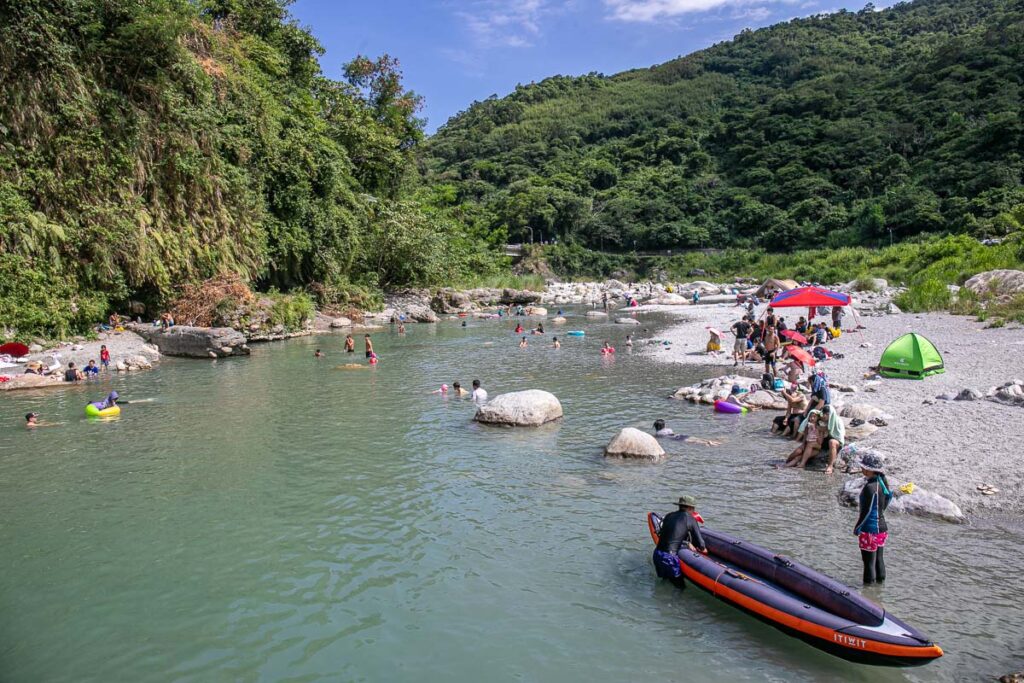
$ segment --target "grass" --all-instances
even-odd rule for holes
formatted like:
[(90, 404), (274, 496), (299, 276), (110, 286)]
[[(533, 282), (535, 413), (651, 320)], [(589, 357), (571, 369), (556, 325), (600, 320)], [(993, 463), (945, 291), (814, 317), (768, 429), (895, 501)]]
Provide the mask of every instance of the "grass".
[(311, 296), (303, 292), (284, 294), (276, 292), (271, 292), (267, 296), (272, 299), (273, 303), (269, 312), (269, 321), (274, 325), (281, 325), (289, 332), (298, 331), (304, 328), (307, 321), (312, 320), (315, 315), (315, 306)]
[(534, 291), (542, 291), (545, 287), (545, 282), (542, 276), (534, 274), (519, 275), (511, 273), (494, 273), (490, 274), (470, 276), (462, 278), (452, 286), (461, 289), (485, 288), (502, 289), (507, 288), (516, 289), (522, 289)]

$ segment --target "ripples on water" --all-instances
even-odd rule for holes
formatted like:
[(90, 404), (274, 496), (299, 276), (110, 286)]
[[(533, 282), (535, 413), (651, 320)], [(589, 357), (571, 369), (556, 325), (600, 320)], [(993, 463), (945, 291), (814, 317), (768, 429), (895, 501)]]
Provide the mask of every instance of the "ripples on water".
[[(762, 433), (766, 415), (726, 416), (664, 398), (674, 389), (718, 371), (657, 365), (623, 351), (623, 326), (587, 324), (586, 340), (565, 337), (558, 352), (537, 336), (521, 351), (506, 323), (474, 322), (410, 327), (409, 335), (375, 334), (381, 364), (373, 370), (334, 369), (359, 359), (341, 352), (342, 336), (310, 338), (256, 347), (253, 358), (218, 362), (167, 360), (157, 371), (54, 392), (2, 396), (0, 460), (0, 681), (158, 680), (624, 681), (641, 680), (975, 680), (1020, 668), (1024, 637), (1018, 602), (1021, 530), (984, 521), (960, 527), (894, 516), (887, 558), (890, 582), (868, 594), (931, 635), (947, 650), (947, 657), (923, 669), (901, 671), (855, 666), (819, 652), (693, 589), (682, 593), (654, 579), (644, 515), (650, 509), (665, 511), (682, 491), (697, 495), (709, 524), (779, 550), (856, 586), (861, 564), (851, 529), (855, 513), (835, 504), (836, 482), (821, 475), (770, 470), (786, 446)], [(528, 431), (474, 425), (469, 401), (429, 394), (441, 384), (478, 377), (493, 394), (539, 387), (559, 395), (567, 414), (563, 422)], [(672, 460), (657, 466), (603, 460), (601, 449), (622, 426), (647, 427), (661, 415), (679, 432), (726, 440), (719, 449), (669, 442)], [(126, 406), (121, 420), (95, 423), (81, 419), (81, 407), (114, 386), (128, 398), (154, 397), (154, 402)], [(29, 408), (65, 424), (29, 433), (17, 425)], [(604, 334), (621, 350), (613, 360), (598, 356)], [(317, 346), (329, 355), (313, 360)]]

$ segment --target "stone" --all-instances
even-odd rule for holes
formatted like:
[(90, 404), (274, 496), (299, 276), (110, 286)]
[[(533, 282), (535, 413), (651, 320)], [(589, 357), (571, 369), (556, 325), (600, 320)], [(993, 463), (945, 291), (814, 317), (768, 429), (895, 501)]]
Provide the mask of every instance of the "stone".
[(830, 387), (840, 392), (847, 393), (856, 393), (858, 390), (856, 386), (852, 385), (848, 385), (837, 383), (830, 383)]
[(127, 364), (123, 361), (117, 361), (114, 365), (115, 371), (120, 372), (127, 372), (128, 368)]
[(557, 316), (550, 321), (554, 324), (562, 324), (566, 323), (566, 318), (562, 316)]
[(880, 409), (872, 405), (865, 403), (851, 403), (843, 406), (839, 413), (841, 417), (864, 420), (866, 422), (876, 417), (886, 417), (885, 413)]
[(1024, 683), (1024, 671), (1019, 672), (1006, 674), (998, 678), (998, 683)]
[(551, 393), (539, 390), (528, 390), (497, 395), (485, 405), (479, 408), (474, 419), (480, 423), (518, 426), (538, 426), (563, 417), (563, 409), (558, 399)]
[(250, 353), (245, 336), (240, 332), (231, 328), (208, 328), (185, 326), (175, 326), (165, 330), (152, 325), (132, 323), (129, 327), (146, 341), (155, 345), (163, 355), (200, 358), (245, 355)]
[(330, 325), (331, 328), (338, 328), (349, 327), (353, 324), (352, 320), (346, 317), (338, 317), (331, 320)]
[[(909, 494), (902, 493), (899, 489), (901, 482), (892, 477), (888, 477), (889, 484), (894, 493), (894, 498), (887, 509), (887, 514), (894, 512), (941, 520), (956, 523), (966, 522), (966, 516), (956, 504), (941, 495), (925, 490), (918, 486)], [(859, 504), (859, 494), (867, 480), (860, 476), (845, 481), (839, 492), (839, 499), (845, 505), (856, 508)]]
[(43, 346), (37, 343), (32, 343), (34, 344), (29, 345), (29, 353), (39, 353), (43, 351)]
[(410, 304), (406, 311), (407, 317), (414, 322), (423, 323), (435, 323), (439, 320), (437, 314), (427, 306), (419, 304)]
[(924, 405), (932, 405), (936, 404), (936, 400), (934, 399), (927, 399), (927, 398), (922, 401), (923, 406)]
[(677, 294), (671, 294), (667, 293), (652, 299), (648, 303), (659, 305), (684, 305), (689, 303), (689, 300), (682, 296)]
[(609, 443), (605, 449), (605, 456), (659, 460), (665, 456), (665, 452), (655, 437), (650, 434), (635, 428), (623, 428)]
[(984, 397), (982, 393), (976, 389), (970, 388), (963, 388), (956, 396), (953, 400), (962, 401), (970, 401), (979, 400)]
[(956, 399), (957, 394), (949, 392), (947, 392), (936, 396), (936, 400), (951, 401)]
[(755, 392), (744, 393), (740, 399), (741, 404), (765, 409), (785, 410), (787, 405), (784, 397), (772, 390), (764, 390), (762, 389)]
[(525, 316), (538, 317), (542, 317), (547, 315), (548, 311), (546, 308), (538, 306), (529, 306), (524, 309)]
[(517, 290), (510, 288), (505, 288), (502, 291), (499, 301), (503, 304), (515, 304), (520, 305), (540, 303), (542, 297), (541, 293), (528, 290)]
[(998, 299), (1008, 299), (1017, 294), (1024, 293), (1024, 271), (1019, 270), (1000, 269), (980, 273), (967, 280), (964, 285), (967, 289), (979, 296), (993, 296)]
[(885, 312), (891, 315), (897, 315), (902, 313), (902, 311), (895, 303), (890, 302), (886, 305)]
[(868, 422), (855, 426), (851, 426), (847, 420), (845, 430), (845, 434), (847, 442), (863, 440), (872, 434), (877, 431), (878, 427)]
[(608, 313), (602, 310), (591, 310), (586, 312), (585, 317), (590, 318), (608, 318)]
[(470, 297), (467, 293), (449, 288), (441, 288), (432, 298), (430, 302), (430, 306), (434, 311), (444, 314), (469, 310), (473, 305)]
[(632, 325), (639, 325), (641, 324), (639, 320), (632, 318), (619, 317), (615, 319), (615, 324)]

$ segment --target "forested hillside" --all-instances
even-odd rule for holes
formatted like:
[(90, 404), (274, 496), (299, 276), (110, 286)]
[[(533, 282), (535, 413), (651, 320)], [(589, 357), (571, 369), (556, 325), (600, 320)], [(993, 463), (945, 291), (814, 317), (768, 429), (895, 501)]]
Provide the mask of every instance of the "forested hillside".
[(448, 281), (467, 268), (489, 268), (493, 256), (440, 209), (429, 193), (412, 186), (414, 149), (422, 138), (418, 96), (404, 89), (394, 60), (355, 58), (332, 80), (320, 72), (318, 41), (288, 18), (285, 0), (0, 0), (0, 329), (58, 335), (83, 328), (132, 298), (158, 307), (184, 283), (231, 271), (264, 288), (305, 288), (327, 302), (380, 287)]
[(922, 0), (883, 11), (840, 12), (742, 33), (733, 40), (659, 66), (612, 76), (556, 77), (521, 87), (508, 97), (478, 102), (447, 123), (429, 143), (425, 166), (464, 216), (479, 226), (509, 230), (512, 240), (572, 238), (593, 248), (632, 249), (756, 246), (775, 252), (817, 246), (876, 245), (924, 233), (956, 232), (992, 237), (1020, 227), (1012, 211), (1024, 203), (1022, 93), (1024, 74), (1024, 4), (1017, 0)]

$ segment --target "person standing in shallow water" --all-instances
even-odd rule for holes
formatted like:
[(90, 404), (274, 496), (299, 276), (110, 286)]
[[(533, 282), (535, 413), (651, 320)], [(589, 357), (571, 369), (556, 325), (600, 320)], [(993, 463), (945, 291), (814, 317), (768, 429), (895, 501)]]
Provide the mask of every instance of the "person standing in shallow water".
[(706, 547), (700, 532), (698, 523), (694, 516), (696, 501), (693, 496), (683, 495), (678, 500), (678, 510), (668, 514), (663, 518), (657, 545), (652, 558), (658, 577), (669, 580), (680, 589), (685, 588), (678, 552), (685, 542), (687, 547), (706, 552)]
[(365, 334), (365, 357), (369, 358), (373, 357), (374, 353), (373, 346), (370, 334)]
[(344, 346), (346, 353), (354, 353), (355, 348), (355, 344), (353, 336), (349, 333), (346, 337)]
[(893, 496), (884, 473), (884, 468), (880, 457), (869, 453), (860, 460), (863, 475), (867, 480), (859, 495), (859, 516), (853, 532), (857, 536), (863, 564), (863, 582), (867, 585), (886, 580), (886, 571), (883, 554), (887, 538), (887, 526), (884, 513)]

